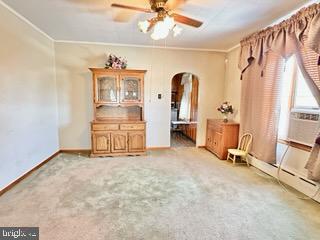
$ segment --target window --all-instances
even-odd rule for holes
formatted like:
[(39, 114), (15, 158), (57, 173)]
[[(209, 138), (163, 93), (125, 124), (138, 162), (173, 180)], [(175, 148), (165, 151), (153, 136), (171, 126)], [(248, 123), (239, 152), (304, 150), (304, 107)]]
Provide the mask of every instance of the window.
[[(313, 95), (303, 75), (298, 66), (295, 56), (292, 56), (286, 61), (284, 70), (281, 78), (280, 93), (280, 114), (278, 135), (278, 139), (282, 140), (286, 140), (290, 139), (290, 132), (293, 128), (292, 123), (290, 126), (290, 117), (293, 112), (308, 114), (312, 112), (318, 112), (319, 108), (317, 101)], [(300, 127), (307, 129), (311, 127), (308, 125)], [(307, 121), (301, 121), (301, 123), (306, 124), (311, 124)]]
[(301, 109), (319, 109), (319, 106), (316, 100), (307, 84), (305, 79), (302, 74), (298, 66), (297, 69), (297, 76), (295, 80), (295, 84), (294, 103), (294, 108)]

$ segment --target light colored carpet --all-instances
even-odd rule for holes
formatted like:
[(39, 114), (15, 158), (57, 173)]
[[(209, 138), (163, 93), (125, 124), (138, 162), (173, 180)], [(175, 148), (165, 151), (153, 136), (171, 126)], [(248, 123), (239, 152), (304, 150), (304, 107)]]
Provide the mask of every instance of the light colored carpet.
[(69, 154), (61, 154), (0, 198), (0, 226), (39, 226), (41, 239), (50, 240), (61, 239), (94, 240), (105, 239), (156, 240), (160, 239), (197, 240), (221, 239), (230, 240), (267, 240), (271, 239), (288, 240), (305, 240), (320, 239), (320, 205), (312, 201), (302, 201), (284, 192), (271, 177), (256, 175), (253, 168), (249, 169), (243, 166), (233, 167), (231, 163), (218, 160), (210, 153), (203, 149), (189, 148), (182, 148), (149, 152), (147, 156), (138, 157), (100, 158), (95, 159)]

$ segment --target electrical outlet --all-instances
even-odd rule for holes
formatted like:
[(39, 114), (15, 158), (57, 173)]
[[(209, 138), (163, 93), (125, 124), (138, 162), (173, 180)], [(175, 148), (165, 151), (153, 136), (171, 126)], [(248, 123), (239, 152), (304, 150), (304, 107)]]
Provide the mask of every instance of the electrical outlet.
[(161, 99), (162, 98), (162, 94), (158, 94), (158, 99)]

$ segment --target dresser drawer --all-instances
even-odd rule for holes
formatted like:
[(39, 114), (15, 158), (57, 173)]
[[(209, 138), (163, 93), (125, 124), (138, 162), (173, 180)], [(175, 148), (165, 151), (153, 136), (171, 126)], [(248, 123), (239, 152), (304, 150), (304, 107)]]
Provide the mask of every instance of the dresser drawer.
[(145, 128), (145, 124), (120, 124), (120, 130), (144, 130)]
[(114, 131), (119, 130), (119, 124), (92, 124), (92, 130), (95, 131)]
[(208, 129), (211, 129), (215, 132), (222, 133), (222, 125), (220, 123), (216, 122), (208, 122)]

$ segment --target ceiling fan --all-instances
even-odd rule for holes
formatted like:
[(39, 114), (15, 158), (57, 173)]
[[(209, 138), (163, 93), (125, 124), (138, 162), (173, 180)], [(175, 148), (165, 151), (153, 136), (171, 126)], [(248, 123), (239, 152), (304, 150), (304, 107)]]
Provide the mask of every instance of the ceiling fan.
[(138, 11), (146, 13), (154, 13), (158, 14), (154, 17), (145, 21), (141, 21), (138, 25), (140, 29), (143, 33), (147, 33), (154, 28), (154, 32), (150, 36), (155, 40), (163, 39), (167, 37), (170, 31), (173, 30), (175, 36), (179, 35), (183, 29), (176, 25), (176, 22), (191, 26), (192, 27), (198, 28), (202, 26), (203, 22), (175, 13), (170, 12), (178, 7), (182, 4), (186, 2), (186, 0), (149, 0), (150, 5), (150, 9), (137, 7), (114, 3), (111, 6), (113, 7), (132, 10)]

